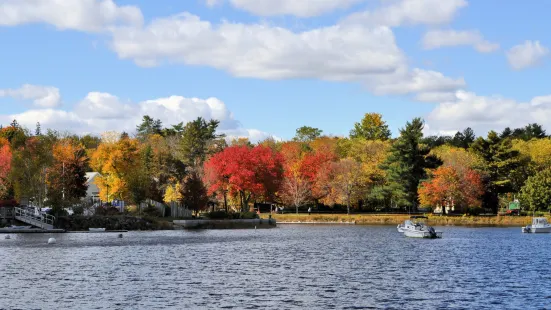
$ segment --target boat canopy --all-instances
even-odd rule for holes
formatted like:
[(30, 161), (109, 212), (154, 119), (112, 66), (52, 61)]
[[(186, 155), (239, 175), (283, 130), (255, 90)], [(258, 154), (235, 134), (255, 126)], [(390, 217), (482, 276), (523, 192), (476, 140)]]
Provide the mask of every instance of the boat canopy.
[(532, 221), (532, 225), (544, 225), (548, 224), (548, 222), (546, 218), (544, 217), (539, 217), (537, 218), (533, 218)]

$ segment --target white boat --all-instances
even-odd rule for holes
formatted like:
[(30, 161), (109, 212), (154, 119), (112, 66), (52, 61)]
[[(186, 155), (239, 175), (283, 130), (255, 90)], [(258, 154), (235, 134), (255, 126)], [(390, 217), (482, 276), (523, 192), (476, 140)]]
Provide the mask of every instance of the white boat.
[[(403, 232), (405, 236), (409, 237), (418, 238), (428, 238), (433, 239), (438, 238), (442, 238), (442, 232), (436, 231), (432, 226), (427, 226), (423, 223), (418, 221), (411, 220), (407, 220), (403, 222), (405, 223), (399, 224), (397, 228), (399, 232)], [(412, 217), (412, 219), (425, 218), (427, 217)]]
[(106, 229), (104, 228), (89, 228), (89, 231), (92, 232), (105, 232)]
[(415, 225), (415, 223), (411, 220), (407, 220), (397, 226), (398, 233), (399, 232), (403, 233), (406, 231), (404, 230), (409, 230), (414, 229)]
[(545, 217), (537, 217), (532, 219), (532, 224), (525, 227), (522, 227), (522, 232), (525, 233), (551, 233), (551, 225), (550, 225)]

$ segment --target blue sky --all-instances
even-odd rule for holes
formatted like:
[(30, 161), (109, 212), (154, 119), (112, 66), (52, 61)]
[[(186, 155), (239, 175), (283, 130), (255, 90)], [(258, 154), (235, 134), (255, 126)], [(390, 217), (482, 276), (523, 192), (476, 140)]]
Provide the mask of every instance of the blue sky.
[(424, 117), (428, 134), (446, 134), (470, 126), (481, 135), (492, 129), (500, 130), (507, 126), (518, 127), (535, 121), (551, 129), (551, 91), (545, 82), (551, 75), (547, 13), (551, 10), (551, 3), (539, 1), (408, 0), (194, 0), (190, 1), (86, 0), (63, 1), (43, 0), (0, 0), (0, 123), (7, 124), (14, 118), (32, 129), (38, 120), (42, 126), (76, 132), (132, 131), (143, 115), (148, 114), (170, 124), (189, 121), (199, 116), (221, 119), (221, 130), (231, 136), (244, 136), (257, 140), (273, 135), (285, 139), (291, 138), (298, 127), (305, 125), (321, 128), (326, 134), (345, 135), (366, 112), (381, 112), (394, 133), (413, 117)]

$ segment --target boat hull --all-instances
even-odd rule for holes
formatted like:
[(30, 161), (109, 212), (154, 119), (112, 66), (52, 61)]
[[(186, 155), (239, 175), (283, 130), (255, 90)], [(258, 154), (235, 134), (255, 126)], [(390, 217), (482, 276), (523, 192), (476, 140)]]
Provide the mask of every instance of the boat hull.
[(405, 229), (404, 234), (405, 236), (413, 238), (422, 238), (431, 239), (442, 238), (442, 232), (435, 232), (435, 234), (431, 234), (430, 232), (421, 230), (416, 231), (406, 230)]
[(551, 226), (545, 227), (534, 227), (526, 226), (528, 227), (523, 227), (522, 230), (525, 233), (551, 233)]

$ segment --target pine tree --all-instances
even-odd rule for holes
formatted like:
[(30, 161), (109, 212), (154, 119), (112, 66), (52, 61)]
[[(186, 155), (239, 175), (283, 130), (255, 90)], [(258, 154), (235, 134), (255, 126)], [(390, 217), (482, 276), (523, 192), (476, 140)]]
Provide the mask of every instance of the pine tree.
[(386, 170), (387, 176), (387, 185), (382, 188), (383, 195), (389, 195), (386, 199), (392, 199), (393, 203), (400, 205), (416, 208), (419, 202), (418, 195), (418, 188), (420, 181), (427, 177), (425, 169), (430, 168), (435, 168), (442, 164), (438, 158), (428, 155), (431, 149), (419, 143), (423, 136), (424, 123), (420, 118), (416, 118), (407, 123), (405, 128), (400, 130), (400, 136), (394, 143), (391, 148), (390, 153), (382, 168)]
[(471, 147), (473, 151), (484, 159), (487, 169), (486, 188), (486, 192), (484, 196), (484, 206), (491, 209), (495, 212), (497, 212), (500, 194), (509, 193), (514, 191), (520, 187), (522, 181), (515, 181), (515, 177), (519, 172), (523, 165), (522, 159), (518, 151), (513, 149), (511, 143), (511, 139), (503, 139), (494, 131), (490, 131), (486, 139), (480, 137), (475, 141)]

